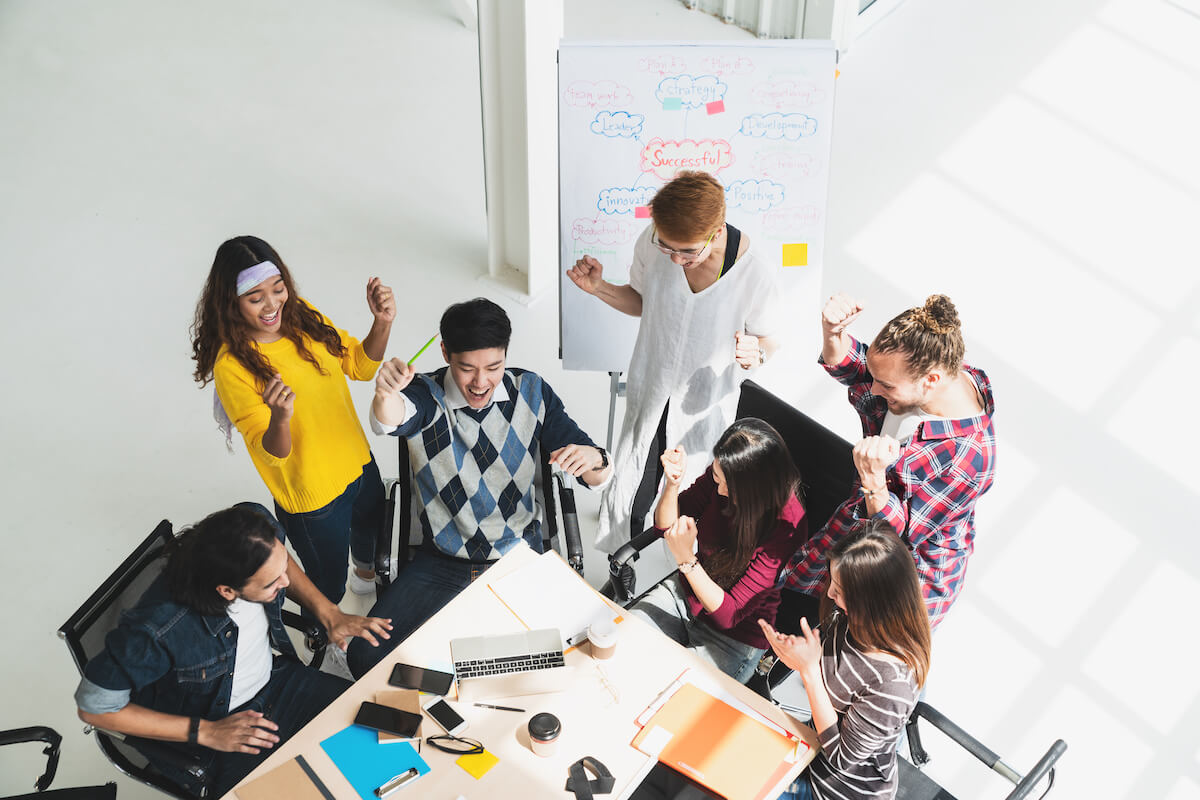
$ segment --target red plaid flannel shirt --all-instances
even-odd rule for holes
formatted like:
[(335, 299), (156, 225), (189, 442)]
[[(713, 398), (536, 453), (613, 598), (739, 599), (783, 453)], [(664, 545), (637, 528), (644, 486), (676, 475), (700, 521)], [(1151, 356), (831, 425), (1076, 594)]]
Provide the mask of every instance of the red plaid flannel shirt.
[[(913, 551), (931, 623), (936, 628), (962, 589), (968, 558), (973, 551), (975, 502), (992, 484), (995, 464), (994, 403), (990, 381), (983, 371), (964, 365), (984, 401), (984, 412), (977, 417), (954, 420), (929, 420), (922, 422), (909, 441), (901, 443), (899, 460), (887, 470), (888, 501), (876, 516), (887, 521), (902, 537)], [(818, 596), (827, 579), (825, 555), (836, 540), (851, 530), (865, 508), (857, 494), (838, 507), (827, 524), (794, 555), (786, 569), (786, 587)], [(848, 399), (860, 416), (864, 436), (879, 435), (887, 410), (886, 400), (869, 392), (873, 380), (866, 367), (867, 346), (856, 340), (844, 361), (834, 366), (822, 364), (830, 375), (848, 387)]]

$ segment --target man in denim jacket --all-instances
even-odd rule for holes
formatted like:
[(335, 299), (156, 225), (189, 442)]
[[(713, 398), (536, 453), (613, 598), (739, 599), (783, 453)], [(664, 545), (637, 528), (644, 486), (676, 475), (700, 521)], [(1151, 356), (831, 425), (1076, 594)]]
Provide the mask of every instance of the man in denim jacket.
[[(89, 662), (75, 695), (81, 720), (97, 727), (142, 738), (180, 743), (211, 775), (210, 796), (220, 797), (267, 757), (269, 750), (295, 733), (347, 688), (349, 682), (300, 664), (283, 625), (280, 612), (285, 594), (309, 611), (325, 628), (332, 644), (344, 649), (349, 637), (361, 636), (372, 644), (389, 637), (390, 620), (347, 615), (327, 600), (314, 586), (284, 547), (284, 531), (261, 505), (243, 504), (215, 513), (179, 535), (168, 547), (164, 571), (106, 638), (104, 651)], [(158, 770), (194, 791), (200, 789), (194, 776), (147, 754)]]

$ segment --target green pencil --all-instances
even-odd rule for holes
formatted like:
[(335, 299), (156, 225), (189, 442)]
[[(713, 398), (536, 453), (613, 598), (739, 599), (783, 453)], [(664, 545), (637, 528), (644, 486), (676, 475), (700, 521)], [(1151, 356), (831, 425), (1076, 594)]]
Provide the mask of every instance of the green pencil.
[(439, 334), (435, 333), (425, 344), (407, 363), (408, 365), (412, 365), (420, 355), (424, 353), (437, 338)]

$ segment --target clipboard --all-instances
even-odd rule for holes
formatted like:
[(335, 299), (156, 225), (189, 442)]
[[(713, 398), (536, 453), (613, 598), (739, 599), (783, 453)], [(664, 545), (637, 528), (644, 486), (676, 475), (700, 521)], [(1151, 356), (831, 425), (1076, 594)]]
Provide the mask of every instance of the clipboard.
[(322, 741), (320, 745), (362, 800), (377, 800), (373, 791), (395, 776), (415, 766), (422, 777), (431, 770), (409, 742), (380, 743), (374, 730), (353, 724)]
[(765, 800), (808, 747), (807, 743), (762, 722), (706, 692), (694, 684), (684, 683), (649, 719), (632, 741), (634, 747), (729, 800)]

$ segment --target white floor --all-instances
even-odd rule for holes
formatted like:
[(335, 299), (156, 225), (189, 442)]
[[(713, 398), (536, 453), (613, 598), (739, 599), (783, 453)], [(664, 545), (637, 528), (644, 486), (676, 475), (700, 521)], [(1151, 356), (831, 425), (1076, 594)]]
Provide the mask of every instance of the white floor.
[[(910, 0), (858, 40), (841, 64), (824, 288), (857, 293), (870, 304), (860, 330), (867, 339), (889, 315), (937, 290), (953, 296), (965, 319), (970, 357), (995, 380), (1001, 452), (997, 485), (981, 506), (978, 545), (965, 593), (937, 637), (929, 700), (1025, 770), (1057, 736), (1069, 741), (1055, 798), (1200, 798), (1200, 702), (1193, 617), (1200, 598), (1195, 437), (1176, 421), (1200, 388), (1200, 266), (1194, 233), (1200, 214), (1200, 8), (1194, 0)], [(484, 292), (485, 239), (475, 37), (444, 3), (373, 0), (186, 3), (5, 0), (0, 5), (0, 247), (4, 260), (3, 485), (5, 560), (0, 583), (9, 654), (0, 664), (1, 728), (47, 723), (65, 735), (58, 787), (114, 777), (74, 715), (75, 669), (53, 631), (132, 547), (163, 516), (181, 525), (239, 499), (269, 499), (241, 448), (228, 456), (211, 422), (209, 394), (191, 383), (187, 324), (215, 248), (227, 236), (253, 231), (278, 246), (310, 299), (347, 328), (367, 329), (363, 290), (368, 275), (381, 274), (405, 299), (391, 349), (405, 356), (430, 335), (445, 304)], [(576, 38), (750, 38), (671, 0), (569, 1), (566, 35)], [(556, 301), (547, 297), (526, 308), (506, 301), (516, 326), (511, 361), (548, 375), (580, 423), (601, 437), (606, 419), (606, 377), (561, 371), (555, 356)], [(934, 771), (965, 797), (1002, 797), (1003, 785), (934, 741)], [(840, 389), (820, 383), (793, 401), (849, 437), (857, 431)], [(39, 768), (33, 746), (0, 752), (0, 795), (27, 791)], [(384, 442), (377, 451), (385, 472), (395, 472), (395, 452)], [(121, 797), (154, 795), (121, 778)], [(370, 387), (353, 387), (364, 411)]]

